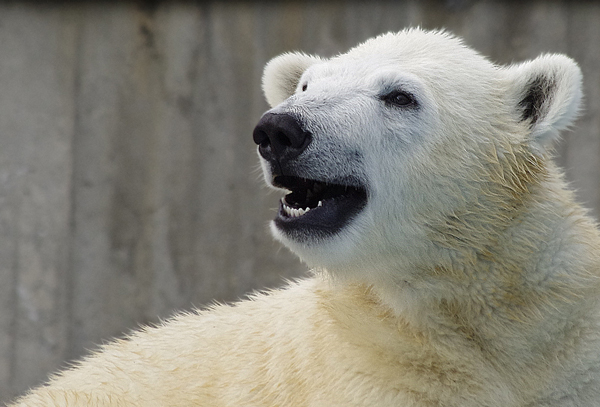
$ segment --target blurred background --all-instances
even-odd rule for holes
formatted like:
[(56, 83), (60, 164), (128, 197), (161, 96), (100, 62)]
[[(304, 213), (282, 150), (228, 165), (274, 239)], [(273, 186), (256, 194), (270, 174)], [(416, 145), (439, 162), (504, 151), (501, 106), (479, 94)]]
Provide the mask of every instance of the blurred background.
[(145, 323), (155, 323), (179, 310), (221, 301), (234, 301), (253, 289), (280, 286), (285, 279), (302, 275), (306, 268), (290, 253), (272, 240), (267, 227), (280, 197), (263, 186), (251, 134), (255, 123), (267, 108), (259, 86), (263, 65), (277, 54), (295, 49), (330, 57), (374, 35), (407, 27), (448, 28), (495, 62), (504, 64), (532, 58), (543, 52), (564, 52), (582, 64), (587, 109), (557, 149), (557, 158), (585, 206), (597, 217), (600, 203), (600, 1), (486, 1), (448, 0), (444, 1), (379, 1), (25, 2), (0, 2), (0, 403), (43, 381), (53, 371), (107, 340)]

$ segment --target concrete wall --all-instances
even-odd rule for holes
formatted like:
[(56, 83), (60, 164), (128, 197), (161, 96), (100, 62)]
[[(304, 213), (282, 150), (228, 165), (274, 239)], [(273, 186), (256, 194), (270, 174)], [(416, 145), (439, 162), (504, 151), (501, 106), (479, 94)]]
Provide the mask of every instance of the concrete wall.
[(262, 67), (269, 58), (289, 49), (330, 56), (376, 34), (412, 25), (449, 28), (493, 60), (502, 64), (534, 57), (542, 52), (565, 52), (580, 62), (584, 72), (587, 109), (558, 149), (558, 158), (586, 205), (600, 214), (600, 137), (600, 4), (596, 2), (538, 1), (511, 2), (454, 0), (450, 1), (263, 2), (139, 3), (115, 2), (79, 3), (0, 2), (0, 403), (45, 379), (46, 375), (104, 340), (186, 308), (216, 300), (232, 301), (254, 288), (278, 286), (285, 279), (303, 274), (304, 266), (271, 239), (266, 226), (279, 197), (263, 188), (251, 135), (254, 124), (267, 107), (259, 90)]

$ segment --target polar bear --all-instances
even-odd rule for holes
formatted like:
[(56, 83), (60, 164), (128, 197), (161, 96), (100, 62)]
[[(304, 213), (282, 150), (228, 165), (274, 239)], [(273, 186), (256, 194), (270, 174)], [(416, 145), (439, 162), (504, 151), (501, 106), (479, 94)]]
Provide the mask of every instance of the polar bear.
[(149, 327), (108, 345), (16, 402), (17, 406), (330, 406), (600, 406), (600, 236), (594, 223), (576, 202), (551, 158), (553, 141), (577, 116), (581, 99), (581, 73), (575, 62), (562, 55), (544, 55), (534, 60), (509, 66), (496, 66), (446, 32), (410, 29), (373, 38), (341, 55), (326, 59), (299, 53), (286, 53), (267, 63), (262, 86), (271, 109), (261, 118), (253, 133), (267, 184), (285, 192), (271, 226), (273, 234), (313, 269), (310, 277), (231, 305), (180, 315), (158, 327)]

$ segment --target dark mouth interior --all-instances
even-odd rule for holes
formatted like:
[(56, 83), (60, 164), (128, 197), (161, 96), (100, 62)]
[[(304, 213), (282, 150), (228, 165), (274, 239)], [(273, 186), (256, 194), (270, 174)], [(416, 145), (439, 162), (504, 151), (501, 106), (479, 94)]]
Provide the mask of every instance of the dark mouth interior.
[(357, 196), (366, 197), (366, 193), (364, 189), (352, 186), (336, 184), (331, 184), (313, 180), (290, 176), (279, 176), (274, 179), (274, 186), (281, 187), (292, 191), (285, 196), (285, 203), (290, 206), (296, 208), (316, 208), (319, 204), (331, 199), (339, 198), (349, 196)]

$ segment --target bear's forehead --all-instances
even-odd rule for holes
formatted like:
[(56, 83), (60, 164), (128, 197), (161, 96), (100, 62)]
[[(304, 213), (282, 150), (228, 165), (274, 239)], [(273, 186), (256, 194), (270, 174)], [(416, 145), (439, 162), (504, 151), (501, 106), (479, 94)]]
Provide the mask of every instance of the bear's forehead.
[(497, 67), (472, 49), (465, 46), (462, 41), (448, 34), (437, 32), (407, 31), (396, 33), (385, 34), (367, 41), (351, 49), (347, 53), (341, 54), (314, 66), (309, 69), (308, 78), (336, 77), (340, 79), (344, 77), (357, 78), (370, 78), (383, 71), (386, 75), (390, 72), (407, 73), (421, 78), (426, 81), (437, 81), (444, 77), (456, 79), (460, 77), (467, 77), (471, 79), (478, 77), (482, 80), (486, 80), (496, 75)]
[(469, 59), (478, 60), (482, 58), (478, 53), (464, 44), (462, 40), (449, 34), (442, 32), (426, 32), (418, 30), (407, 30), (397, 33), (390, 33), (381, 35), (370, 39), (349, 50), (345, 55), (351, 58), (358, 58), (371, 57), (374, 55), (380, 55), (386, 58), (399, 58), (403, 59), (416, 58), (424, 60), (438, 59), (449, 60), (454, 60)]

